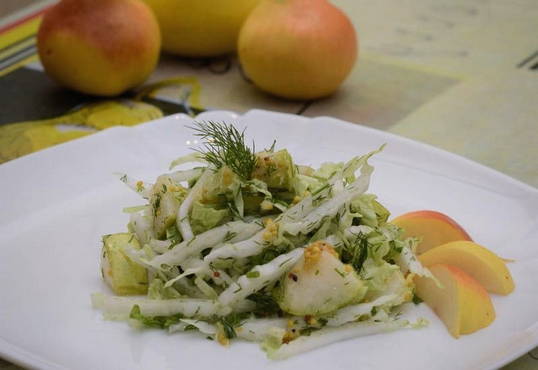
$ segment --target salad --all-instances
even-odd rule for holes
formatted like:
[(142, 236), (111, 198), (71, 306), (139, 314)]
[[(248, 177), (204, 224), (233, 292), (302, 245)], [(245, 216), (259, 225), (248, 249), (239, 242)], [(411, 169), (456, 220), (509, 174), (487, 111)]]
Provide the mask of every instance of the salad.
[[(401, 239), (402, 229), (388, 222), (389, 212), (373, 195), (367, 192), (373, 168), (367, 161), (384, 147), (341, 163), (324, 163), (318, 168), (295, 163), (287, 149), (277, 149), (276, 144), (259, 152), (245, 142), (244, 133), (225, 123), (199, 122), (192, 128), (203, 143), (203, 147), (172, 162), (169, 173), (162, 174), (152, 184), (121, 174), (120, 179), (141, 196), (144, 204), (123, 209), (131, 215), (126, 231), (104, 236), (101, 257), (101, 275), (115, 295), (92, 294), (93, 305), (104, 312), (106, 319), (127, 320), (132, 326), (158, 328), (171, 332), (194, 331), (225, 346), (236, 338), (259, 343), (271, 359), (282, 359), (343, 339), (425, 325), (424, 320), (413, 323), (400, 317), (400, 307), (414, 299), (413, 276), (432, 276), (415, 257), (416, 239)], [(174, 170), (179, 165), (191, 164), (189, 169)]]

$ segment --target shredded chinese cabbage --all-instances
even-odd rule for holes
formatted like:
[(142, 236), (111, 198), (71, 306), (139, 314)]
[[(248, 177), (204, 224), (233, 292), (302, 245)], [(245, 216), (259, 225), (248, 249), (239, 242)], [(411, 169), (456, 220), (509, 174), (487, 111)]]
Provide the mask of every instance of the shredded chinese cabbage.
[[(178, 170), (165, 174), (166, 182), (137, 180), (122, 174), (120, 179), (150, 203), (127, 208), (130, 216), (128, 230), (141, 246), (120, 245), (116, 256), (101, 256), (109, 272), (118, 284), (129, 284), (132, 266), (147, 269), (147, 296), (127, 297), (97, 293), (92, 296), (93, 305), (109, 318), (126, 320), (138, 328), (149, 327), (165, 329), (172, 333), (193, 330), (224, 345), (234, 338), (258, 342), (272, 359), (282, 359), (341, 340), (423, 325), (422, 321), (414, 326), (397, 317), (401, 309), (412, 300), (414, 289), (412, 275), (432, 277), (427, 268), (421, 265), (414, 252), (416, 240), (401, 238), (402, 230), (388, 222), (389, 212), (375, 195), (367, 192), (374, 169), (368, 162), (371, 157), (382, 151), (383, 147), (341, 163), (324, 163), (318, 168), (293, 163), (293, 157), (285, 150), (275, 151), (275, 146), (257, 153), (247, 144), (243, 133), (230, 124), (198, 122), (194, 125), (195, 134), (201, 138), (204, 149), (172, 161), (170, 170), (180, 165), (196, 163), (196, 167)], [(314, 307), (305, 307), (314, 315), (294, 316), (287, 302), (302, 303), (309, 296), (312, 305), (323, 303), (323, 313)], [(351, 281), (357, 289), (343, 289)]]

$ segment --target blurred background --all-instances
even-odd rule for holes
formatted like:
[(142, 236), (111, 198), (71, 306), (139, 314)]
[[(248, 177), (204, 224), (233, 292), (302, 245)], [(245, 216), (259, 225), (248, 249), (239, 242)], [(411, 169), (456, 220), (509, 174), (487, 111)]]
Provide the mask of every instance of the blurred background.
[(0, 11), (3, 16), (7, 15), (27, 6), (32, 4), (38, 1), (34, 0), (4, 0), (0, 5)]
[[(102, 60), (98, 62), (78, 49), (76, 35), (70, 42), (54, 41), (55, 33), (69, 12), (51, 18), (40, 47), (37, 36), (43, 15), (56, 1), (1, 0), (0, 99), (11, 102), (0, 111), (0, 162), (115, 125), (131, 125), (178, 112), (191, 114), (210, 109), (223, 109), (244, 112), (250, 109), (266, 109), (311, 116), (327, 115), (389, 131), (460, 154), (535, 186), (538, 182), (537, 166), (527, 159), (538, 156), (536, 126), (537, 106), (534, 102), (538, 87), (538, 53), (535, 39), (538, 15), (536, 0), (405, 0), (401, 1), (333, 0), (328, 24), (312, 22), (304, 27), (310, 31), (299, 35), (291, 26), (297, 21), (273, 16), (268, 26), (249, 13), (259, 0), (234, 1), (234, 7), (212, 6), (212, 13), (204, 13), (206, 1), (194, 2), (200, 6), (172, 8), (167, 0), (146, 0), (158, 16), (163, 40), (159, 63), (152, 65), (159, 48), (149, 46), (129, 63), (116, 62), (116, 71)], [(129, 37), (150, 42), (152, 32), (147, 19), (136, 23), (137, 11), (127, 17), (125, 9), (99, 16), (103, 19), (119, 13), (119, 19), (134, 17), (139, 35), (111, 38), (105, 44), (128, 42)], [(86, 79), (90, 86), (74, 85), (67, 71), (90, 66)], [(242, 38), (243, 54), (235, 52), (239, 29), (249, 14), (253, 18)], [(297, 42), (285, 60), (275, 60), (279, 46)], [(301, 71), (283, 72), (284, 65), (301, 57)], [(358, 40), (355, 55), (349, 30), (342, 25), (350, 21)], [(316, 35), (320, 27), (332, 30), (321, 45)], [(173, 14), (186, 28), (176, 28), (178, 22), (170, 22), (166, 14)], [(118, 75), (130, 76), (120, 83), (110, 77)], [(259, 55), (269, 55), (269, 62), (264, 66)], [(47, 63), (41, 63), (38, 54), (40, 48)], [(89, 15), (101, 8), (90, 4)], [(286, 36), (293, 32), (299, 41)], [(271, 45), (264, 38), (278, 41)]]

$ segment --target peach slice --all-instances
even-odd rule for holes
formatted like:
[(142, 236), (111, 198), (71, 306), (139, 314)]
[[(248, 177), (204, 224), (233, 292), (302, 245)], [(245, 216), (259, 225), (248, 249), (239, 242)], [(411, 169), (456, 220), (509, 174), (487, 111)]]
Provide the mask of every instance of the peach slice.
[(466, 240), (473, 241), (467, 233), (458, 223), (445, 214), (436, 211), (428, 210), (421, 210), (403, 214), (397, 217), (390, 222), (404, 229), (403, 237), (418, 237), (422, 239), (417, 248), (417, 254), (420, 254), (432, 248), (448, 242), (459, 240)]
[(440, 288), (433, 279), (425, 277), (416, 277), (415, 281), (417, 294), (438, 316), (445, 324), (450, 334), (457, 338), (462, 334), (469, 334), (488, 326), (495, 318), (495, 311), (487, 291), (475, 280), (457, 267), (443, 264), (436, 264), (429, 267), (430, 270), (440, 283)]
[(486, 248), (470, 241), (455, 241), (438, 246), (427, 251), (419, 257), (420, 262), (427, 267), (431, 265), (439, 263), (452, 265), (462, 270), (475, 279), (489, 292), (499, 294), (506, 295), (512, 292), (514, 288), (514, 283), (511, 274), (503, 260), (495, 254)]

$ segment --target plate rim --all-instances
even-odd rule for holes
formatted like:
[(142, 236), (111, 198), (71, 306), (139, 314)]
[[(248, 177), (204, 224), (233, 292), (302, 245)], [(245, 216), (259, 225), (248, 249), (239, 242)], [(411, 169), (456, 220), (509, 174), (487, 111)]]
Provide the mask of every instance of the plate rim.
[(210, 110), (200, 113), (193, 117), (183, 113), (173, 114), (132, 126), (114, 126), (83, 137), (78, 138), (42, 149), (22, 156), (6, 162), (0, 165), (0, 171), (4, 168), (14, 166), (18, 163), (40, 157), (44, 153), (60, 150), (71, 145), (76, 145), (77, 142), (91, 140), (96, 136), (106, 135), (109, 131), (114, 130), (135, 129), (149, 125), (155, 122), (177, 119), (195, 119), (201, 116), (208, 115), (226, 115), (229, 119), (236, 120), (244, 119), (246, 116), (254, 114), (263, 114), (278, 115), (304, 119), (310, 121), (326, 119), (333, 121), (333, 123), (347, 127), (374, 133), (374, 134), (387, 136), (393, 140), (398, 141), (404, 144), (417, 146), (421, 148), (442, 156), (451, 161), (461, 161), (467, 165), (472, 166), (491, 176), (499, 177), (505, 181), (517, 186), (523, 190), (538, 194), (538, 188), (521, 180), (486, 165), (464, 156), (424, 142), (356, 122), (348, 121), (334, 117), (324, 115), (313, 117), (302, 116), (290, 113), (266, 110), (262, 109), (251, 109), (241, 113), (239, 113), (228, 110)]

